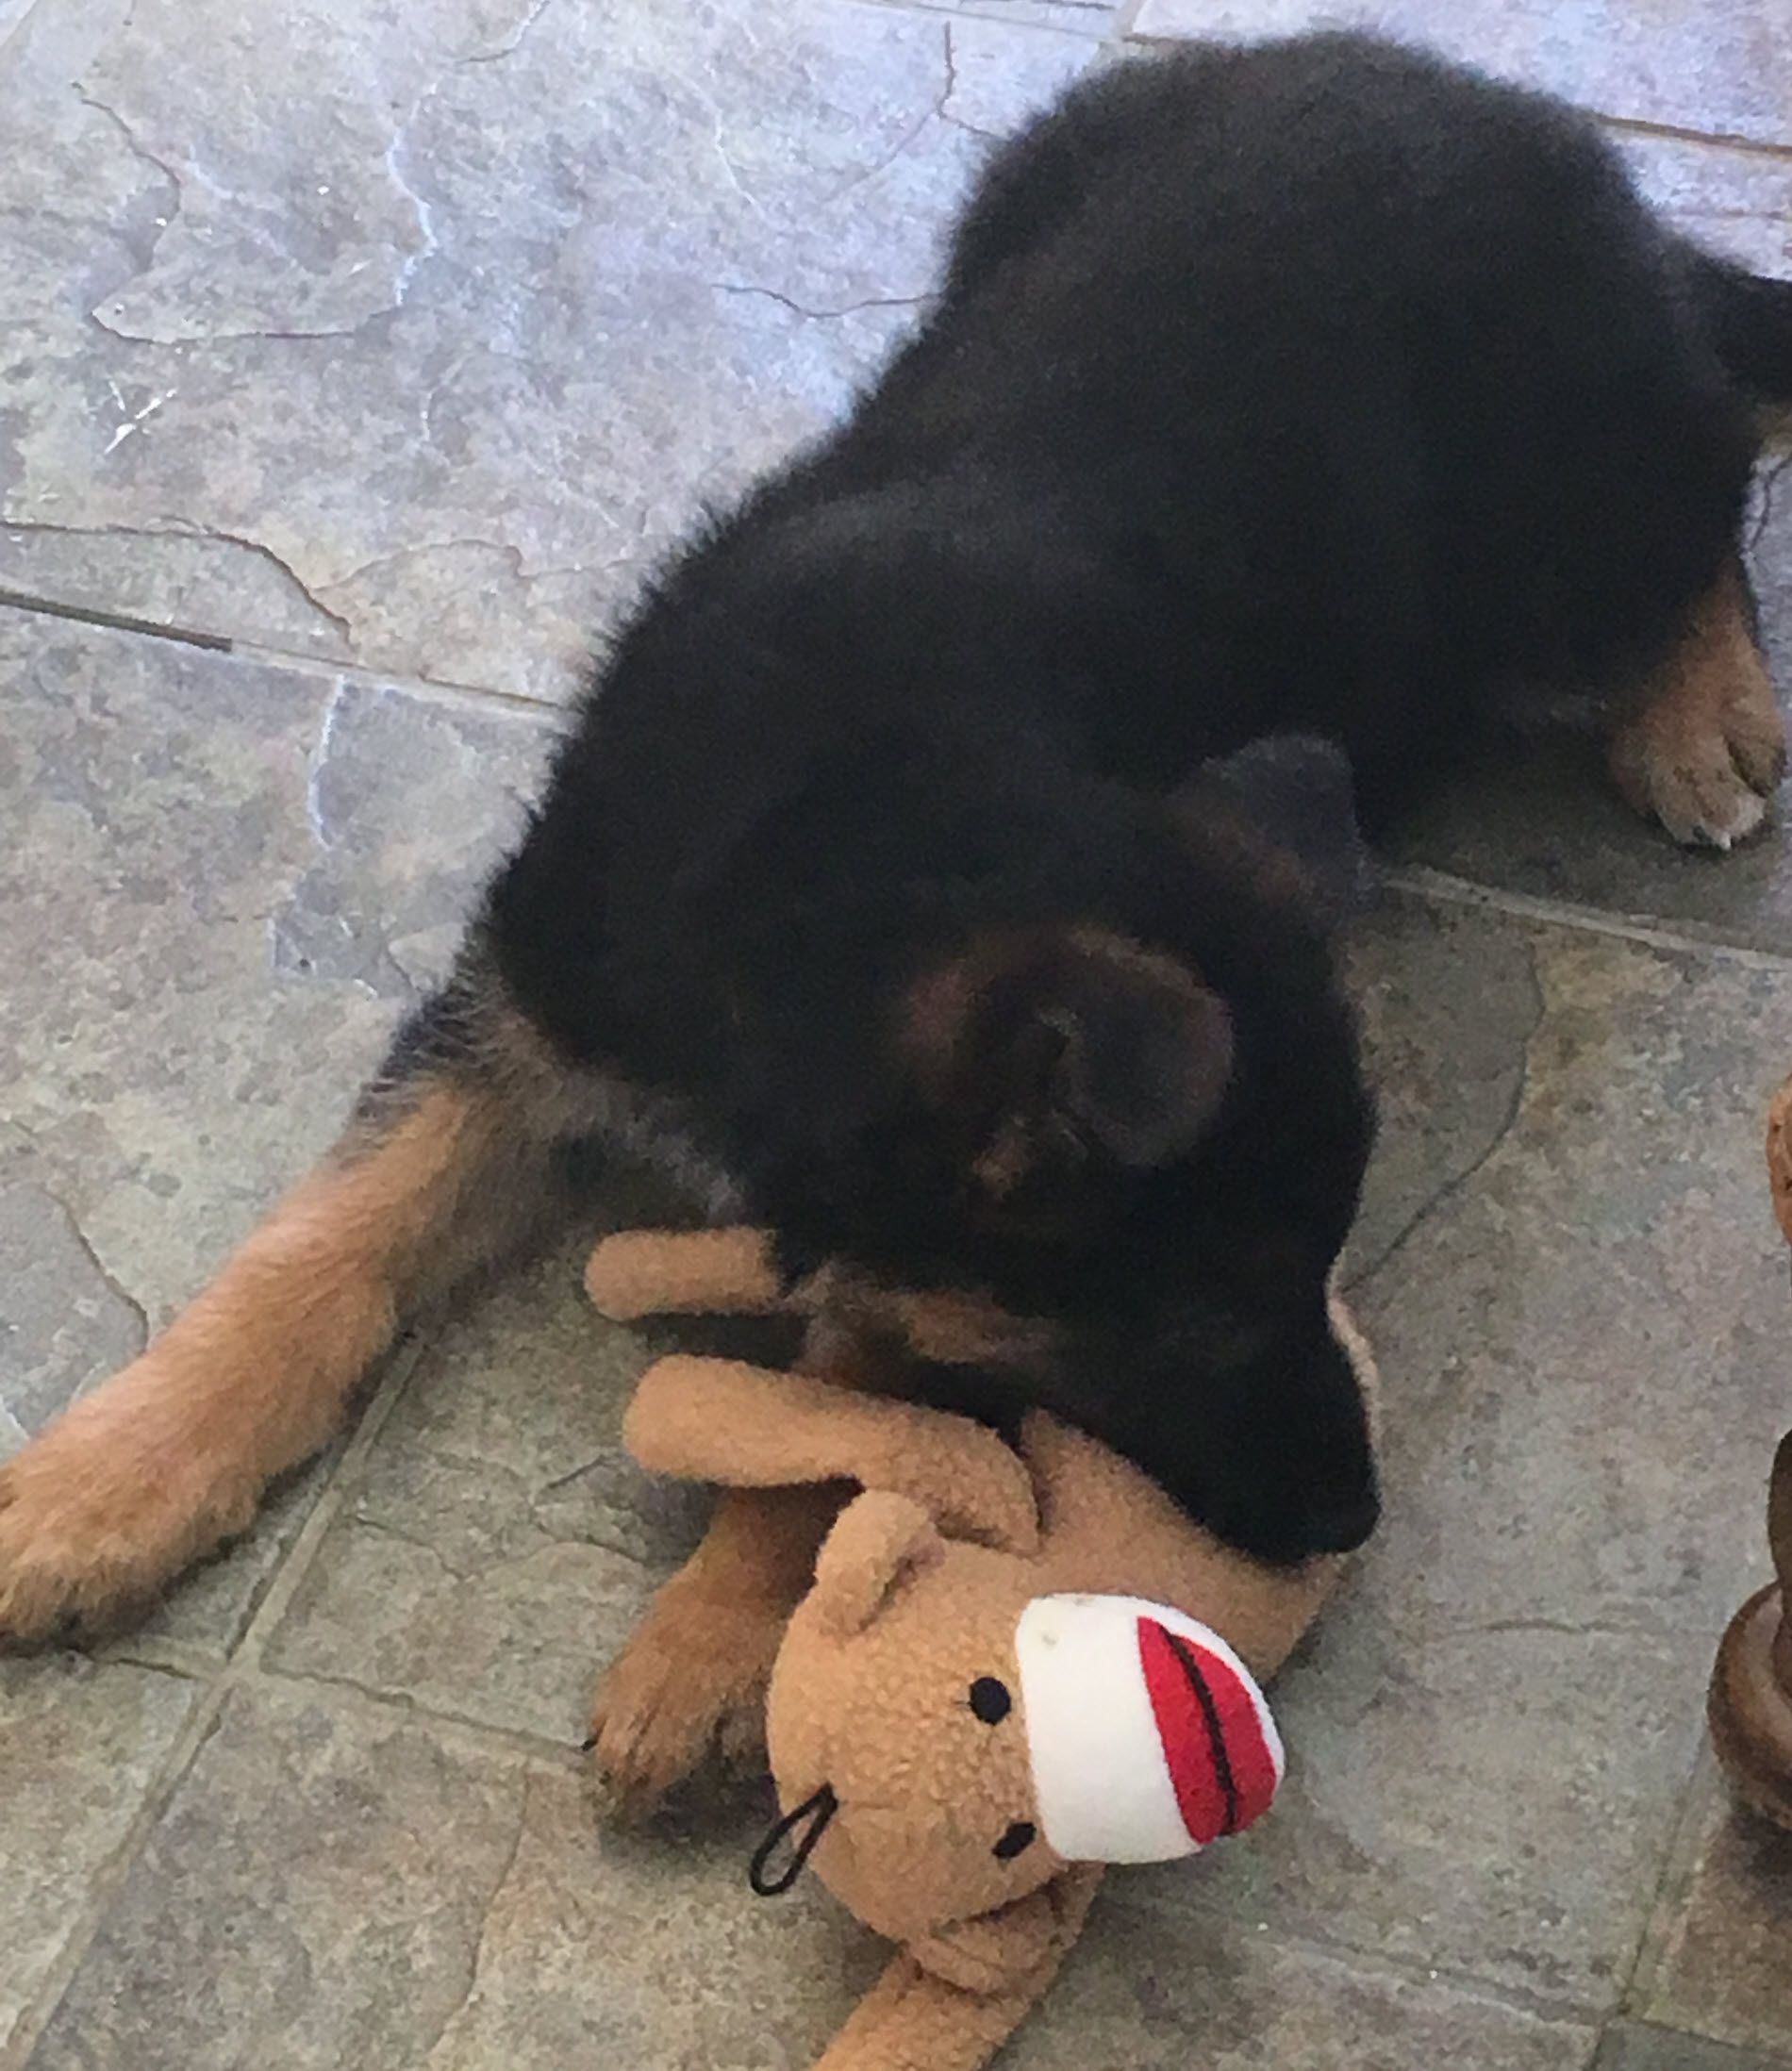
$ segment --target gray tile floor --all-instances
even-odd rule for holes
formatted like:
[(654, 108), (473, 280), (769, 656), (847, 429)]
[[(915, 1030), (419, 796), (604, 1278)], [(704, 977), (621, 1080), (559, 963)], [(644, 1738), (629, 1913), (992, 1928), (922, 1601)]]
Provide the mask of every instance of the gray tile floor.
[[(995, 132), (1127, 41), (1292, 25), (1301, 0), (974, 0), (959, 8), (828, 0), (443, 0), (248, 9), (227, 0), (0, 0), (0, 584), (37, 602), (1, 612), (0, 1450), (131, 1352), (323, 1139), (398, 1009), (443, 961), (467, 888), (516, 821), (589, 636), (691, 512), (826, 421), (925, 294), (938, 227)], [(1792, 1400), (1792, 1301), (1760, 1174), (1762, 1102), (1792, 1065), (1792, 868), (1778, 838), (1722, 865), (1677, 857), (1586, 784), (1574, 754), (1542, 748), (1430, 815), (1353, 952), (1388, 1111), (1355, 1270), (1388, 1375), (1391, 1508), (1385, 1532), (1282, 1694), (1300, 1764), (1279, 1816), (1225, 1862), (1118, 1878), (1074, 1969), (1011, 2058), (1016, 2067), (1746, 2071), (1792, 2063), (1792, 1853), (1730, 1820), (1701, 1753), (1701, 1689), (1717, 1631), (1763, 1565), (1757, 1492)], [(638, 1836), (597, 1830), (574, 1754), (591, 1674), (690, 1534), (690, 1504), (637, 1478), (616, 1444), (638, 1349), (583, 1311), (571, 1251), (400, 1354), (333, 1456), (293, 1482), (254, 1537), (101, 1654), (0, 1663), (0, 2070), (522, 2071), (583, 2063), (733, 2071), (806, 2064), (877, 1959), (819, 1897), (747, 1897), (740, 1813)], [(1763, 267), (1792, 272), (1792, 30), (1776, 0), (1395, 0), (1378, 17), (1562, 89), (1608, 117), (1664, 207)], [(1792, 524), (1765, 499), (1756, 560), (1782, 677), (1792, 683)], [(152, 620), (156, 638), (55, 616), (55, 605)]]

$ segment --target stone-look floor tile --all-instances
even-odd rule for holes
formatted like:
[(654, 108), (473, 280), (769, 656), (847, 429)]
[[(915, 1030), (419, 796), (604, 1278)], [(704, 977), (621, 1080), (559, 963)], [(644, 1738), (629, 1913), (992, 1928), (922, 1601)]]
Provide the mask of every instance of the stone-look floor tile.
[(1639, 2011), (1648, 2020), (1744, 2048), (1770, 2050), (1778, 2059), (1792, 2059), (1792, 1838), (1733, 1807), (1715, 1777), (1703, 1778), (1693, 1839), (1690, 1877), (1673, 1896), (1661, 1948), (1650, 1965)]
[(1458, 930), (1401, 897), (1382, 898), (1352, 929), (1345, 946), (1347, 982), (1361, 1021), (1367, 1062), (1378, 1106), (1376, 1142), (1346, 1261), (1346, 1284), (1359, 1284), (1414, 1225), (1486, 1157), (1507, 1128), (1524, 1078), (1527, 1049), (1542, 1008), (1530, 944), (1518, 930), (1485, 929), (1478, 934), (1474, 992), (1467, 996)]
[(1771, 2059), (1674, 2030), (1625, 2022), (1615, 2026), (1603, 2036), (1590, 2071), (1783, 2071), (1786, 2060), (1777, 2055)]
[[(0, 1143), (0, 1448), (9, 1452), (76, 1393), (128, 1359), (325, 1142), (384, 1042), (411, 981), (441, 964), (470, 885), (519, 817), (514, 796), (539, 759), (540, 724), (370, 688), (339, 692), (325, 678), (24, 614), (0, 612), (0, 782), (9, 839), (0, 860), (0, 963), (8, 974), (0, 1058), (7, 1110)], [(161, 1636), (227, 1647), (307, 1505), (316, 1476), (291, 1483), (250, 1541), (175, 1595), (153, 1623)]]
[(1368, 27), (1421, 43), (1562, 95), (1600, 113), (1771, 142), (1792, 141), (1792, 54), (1772, 8), (1703, 0), (1577, 0), (1577, 5), (1506, 5), (1503, 0), (1143, 0), (1130, 23), (1130, 32), (1142, 39), (1271, 37), (1322, 25)]
[(1309, 2071), (1431, 2071), (1447, 2063), (1502, 2071), (1582, 2071), (1592, 2045), (1591, 2031), (1570, 2020), (1541, 2019), (1445, 1985), (1367, 1970), (1253, 1928), (1139, 1909), (1125, 1898), (1129, 1871), (1115, 1871), (1081, 1947), (1053, 1995), (1002, 2061), (1015, 2071), (1084, 2071), (1092, 2064), (1131, 2071), (1253, 2071), (1271, 2064)]
[(276, 1633), (269, 1659), (289, 1672), (340, 1679), (464, 1718), (576, 1742), (586, 1733), (589, 1697), (600, 1666), (621, 1646), (654, 1585), (689, 1545), (705, 1503), (695, 1491), (640, 1476), (620, 1448), (621, 1411), (646, 1357), (636, 1338), (597, 1319), (578, 1286), (579, 1252), (571, 1249), (500, 1291), (427, 1350)]
[(9, 369), (0, 380), (0, 583), (454, 682), (562, 695), (592, 638), (702, 502), (725, 498), (833, 418), (933, 286), (939, 229), (988, 146), (981, 131), (1048, 97), (1095, 56), (1090, 37), (841, 0), (793, 0), (769, 36), (755, 0), (693, 8), (525, 0), (435, 0), (394, 15), (369, 6), (274, 11), (247, 34), (230, 0), (47, 0), (0, 55), (0, 264), (10, 286)]
[[(1759, 1134), (1765, 1096), (1785, 1069), (1792, 977), (1454, 909), (1392, 906), (1380, 919), (1388, 970), (1410, 969), (1424, 1008), (1406, 1035), (1390, 977), (1376, 1010), (1402, 1084), (1445, 1080), (1460, 1043), (1484, 1143), (1465, 1168), (1473, 1128), (1438, 1163), (1437, 1198), (1356, 1286), (1353, 1299), (1384, 1362), (1387, 1518), (1348, 1590), (1279, 1689), (1294, 1764), (1284, 1806), (1236, 1851), (1140, 1880), (1154, 1904), (1206, 1906), (1483, 1980), (1555, 2004), (1615, 2005), (1641, 1934), (1677, 1800), (1697, 1753), (1711, 1647), (1760, 1561), (1760, 1472), (1783, 1420), (1786, 1381), (1784, 1250), (1767, 1211)], [(1521, 1076), (1484, 1025), (1493, 1001), (1515, 1016), (1528, 996), (1534, 1026), (1519, 1045)], [(1505, 1124), (1485, 1135), (1485, 1113), (1504, 1099)]]
[(802, 2071), (875, 1969), (878, 1951), (812, 1886), (772, 1905), (751, 1897), (743, 1871), (757, 1828), (611, 1836), (598, 1831), (576, 1770), (490, 1749), (434, 1722), (315, 1692), (266, 1690), (235, 1696), (148, 1843), (32, 2059), (33, 2071), (226, 2071), (253, 2062), (274, 2071), (547, 2071), (575, 2064), (655, 2065), (656, 2071)]
[(63, 1654), (35, 1662), (0, 1663), (0, 2053), (23, 2011), (90, 1908), (93, 1880), (121, 1849), (196, 1695), (196, 1685), (140, 1667), (92, 1663)]
[(1537, 1011), (1509, 1125), (1468, 1177), (1454, 1183), (1352, 1292), (1387, 1368), (1388, 1448), (1396, 1497), (1372, 1566), (1378, 1595), (1402, 1624), (1452, 1629), (1534, 1619), (1580, 1631), (1716, 1636), (1761, 1560), (1761, 1479), (1784, 1422), (1787, 1383), (1785, 1250), (1768, 1211), (1762, 1134), (1766, 1100), (1787, 1069), (1792, 973), (1502, 919), (1469, 907), (1409, 907), (1404, 924), (1449, 946), (1462, 1026), (1485, 1012), (1483, 980), (1520, 942), (1532, 957)]
[(359, 984), (396, 1001), (407, 1001), (444, 975), (488, 870), (519, 838), (537, 790), (553, 735), (535, 716), (351, 683), (340, 686), (324, 717), (307, 797), (316, 856), (272, 918), (276, 969)]
[(1617, 130), (1613, 138), (1643, 195), (1679, 228), (1706, 246), (1770, 275), (1792, 274), (1792, 159), (1728, 148), (1719, 144)]
[(1139, 1902), (1178, 1916), (1205, 1910), (1419, 1966), (1435, 1966), (1552, 2007), (1600, 2013), (1615, 2007), (1647, 1919), (1656, 1870), (1670, 1835), (1675, 1799), (1695, 1760), (1708, 1650), (1699, 1645), (1537, 1631), (1408, 1632), (1377, 1602), (1374, 1563), (1271, 1692), (1291, 1761), (1274, 1815), (1224, 1855), (1138, 1873)]

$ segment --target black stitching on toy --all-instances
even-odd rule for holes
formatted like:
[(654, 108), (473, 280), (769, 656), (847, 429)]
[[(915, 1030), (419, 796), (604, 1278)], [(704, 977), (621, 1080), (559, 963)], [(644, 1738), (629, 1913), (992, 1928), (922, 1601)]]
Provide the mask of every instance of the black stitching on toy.
[(1213, 1762), (1225, 1803), (1224, 1834), (1236, 1831), (1239, 1810), (1237, 1789), (1218, 1712), (1211, 1691), (1191, 1649), (1178, 1634), (1166, 1632), (1169, 1643), (1196, 1694), (1209, 1735)]

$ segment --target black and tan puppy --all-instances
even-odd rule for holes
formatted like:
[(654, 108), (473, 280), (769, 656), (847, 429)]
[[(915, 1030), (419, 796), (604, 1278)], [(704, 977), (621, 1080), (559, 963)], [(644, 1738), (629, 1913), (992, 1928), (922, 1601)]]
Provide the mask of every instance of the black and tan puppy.
[(845, 422), (668, 567), (600, 668), (527, 839), (494, 881), (453, 980), (407, 1027), (340, 1143), (147, 1353), (0, 1470), (0, 1632), (22, 1637), (111, 1610), (245, 1523), (267, 1479), (317, 1446), (401, 1321), (553, 1203), (569, 1148), (593, 1137), (655, 1145), (708, 1189), (715, 1212), (775, 1226), (793, 1273), (833, 1256), (865, 1322), (907, 1347), (901, 1384), (994, 1417), (1043, 1401), (1119, 1445), (1235, 1544), (1282, 1563), (1358, 1542), (1376, 1517), (1376, 1491), (1352, 1367), (1327, 1327), (1326, 1283), (1351, 1222), (1371, 1130), (1349, 1014), (1334, 983), (1323, 906), (1352, 852), (1341, 758), (1291, 734), (1341, 746), (1369, 812), (1384, 815), (1502, 697), (1544, 687), (1600, 702), (1625, 789), (1683, 839), (1727, 845), (1760, 822), (1784, 756), (1737, 546), (1763, 404), (1792, 397), (1792, 293), (1698, 253), (1647, 212), (1592, 125), (1539, 99), (1367, 41), (1330, 36), (1246, 50), (1194, 49), (1101, 76), (997, 157), (954, 240), (938, 305)]

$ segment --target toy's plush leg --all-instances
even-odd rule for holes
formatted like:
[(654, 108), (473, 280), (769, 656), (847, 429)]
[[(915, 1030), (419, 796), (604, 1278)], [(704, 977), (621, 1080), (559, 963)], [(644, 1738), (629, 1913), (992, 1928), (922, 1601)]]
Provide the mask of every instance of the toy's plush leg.
[(1077, 1865), (1037, 1897), (1037, 1903), (1052, 1909), (1052, 1930), (1042, 1950), (1030, 1928), (1025, 1934), (1030, 1963), (1018, 1979), (987, 1991), (966, 1989), (921, 1966), (907, 1951), (897, 1955), (818, 2062), (816, 2071), (982, 2071), (1048, 1989), (1079, 1935), (1102, 1875), (1098, 1865)]
[(770, 1314), (788, 1306), (767, 1235), (748, 1227), (689, 1232), (627, 1231), (605, 1238), (594, 1250), (584, 1274), (587, 1293), (601, 1314), (616, 1322), (633, 1322), (652, 1316)]
[(611, 1805), (621, 1814), (640, 1814), (696, 1770), (714, 1750), (735, 1768), (763, 1762), (765, 1691), (786, 1625), (812, 1580), (816, 1553), (851, 1487), (836, 1483), (801, 1487), (722, 1490), (706, 1534), (688, 1562), (656, 1594), (646, 1615), (604, 1677), (595, 1701), (591, 1751)]

